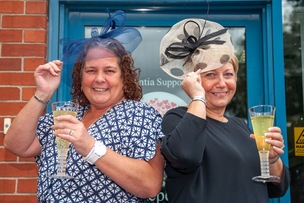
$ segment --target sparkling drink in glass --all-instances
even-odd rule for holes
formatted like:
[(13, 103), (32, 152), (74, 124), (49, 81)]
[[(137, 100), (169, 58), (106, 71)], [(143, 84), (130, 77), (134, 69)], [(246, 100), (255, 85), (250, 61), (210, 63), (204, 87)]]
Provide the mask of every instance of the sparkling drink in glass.
[[(66, 161), (70, 142), (63, 139), (59, 137), (56, 137), (57, 151), (58, 155), (57, 156), (57, 174), (50, 176), (53, 178), (65, 179), (69, 179), (73, 178), (73, 177), (66, 174), (66, 168), (67, 164)], [(52, 109), (54, 120), (54, 122), (55, 126), (58, 122), (55, 118), (55, 117), (63, 115), (71, 115), (75, 117), (76, 117), (77, 114), (78, 104), (73, 102), (67, 101), (60, 101), (56, 102), (52, 102)]]
[(269, 170), (269, 156), (270, 144), (267, 143), (265, 133), (267, 133), (269, 128), (273, 126), (275, 113), (275, 107), (271, 105), (258, 105), (250, 108), (249, 111), (252, 125), (254, 133), (256, 144), (259, 154), (260, 160), (261, 174), (262, 175), (251, 178), (255, 181), (260, 182), (271, 182), (280, 178), (276, 176), (271, 176)]

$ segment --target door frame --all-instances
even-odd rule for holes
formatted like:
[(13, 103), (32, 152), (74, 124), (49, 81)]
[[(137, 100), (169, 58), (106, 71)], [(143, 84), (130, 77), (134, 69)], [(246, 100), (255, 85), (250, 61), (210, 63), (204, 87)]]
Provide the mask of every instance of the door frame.
[[(262, 103), (274, 104), (277, 108), (276, 113), (276, 125), (280, 126), (285, 140), (287, 140), (285, 91), (284, 65), (283, 42), (282, 13), (282, 5), (281, 1), (258, 0), (208, 0), (209, 4), (212, 10), (217, 10), (224, 13), (233, 10), (237, 13), (252, 12), (260, 11), (262, 23), (260, 28), (262, 39), (262, 45), (259, 49), (253, 50), (247, 49), (250, 44), (246, 44), (246, 48), (247, 80), (247, 92), (256, 92), (256, 94), (248, 94), (248, 107)], [(151, 2), (140, 0), (135, 0), (130, 3), (126, 0), (115, 1), (109, 0), (75, 0), (72, 2), (69, 0), (50, 0), (49, 5), (48, 60), (53, 60), (59, 58), (60, 54), (59, 40), (61, 36), (65, 36), (65, 29), (67, 26), (66, 13), (70, 10), (75, 10), (79, 9), (85, 11), (92, 9), (96, 11), (96, 9), (104, 12), (107, 5), (114, 10), (115, 8), (125, 10), (125, 8), (137, 12), (141, 8), (145, 8), (147, 11), (154, 12), (155, 7), (164, 12), (170, 12), (174, 10), (181, 10), (187, 4), (193, 5), (199, 9), (206, 9), (205, 1), (201, 0), (194, 0), (190, 1), (182, 0), (160, 0)], [(271, 202), (290, 202), (290, 194), (288, 190), (285, 196), (279, 199), (272, 199)], [(261, 54), (262, 60), (262, 64), (252, 59), (248, 56)], [(284, 153), (281, 157), (285, 164), (288, 165), (288, 153)], [(258, 83), (254, 75), (264, 75), (262, 82)], [(218, 22), (224, 26), (228, 26), (228, 20), (219, 19)], [(164, 20), (163, 23), (170, 26), (176, 21)], [(255, 38), (248, 29), (246, 39)], [(249, 25), (247, 29), (253, 28), (258, 29), (257, 25)], [(255, 67), (261, 67), (265, 67), (259, 73)], [(50, 101), (54, 101), (58, 98), (54, 95)], [(237, 26), (241, 25), (237, 23), (233, 25), (229, 24), (229, 26)], [(247, 40), (247, 43), (254, 43), (254, 41)], [(288, 152), (288, 145), (284, 148)], [(150, 25), (154, 23), (149, 21)], [(48, 110), (51, 108), (48, 106)], [(253, 14), (251, 17), (254, 18)]]

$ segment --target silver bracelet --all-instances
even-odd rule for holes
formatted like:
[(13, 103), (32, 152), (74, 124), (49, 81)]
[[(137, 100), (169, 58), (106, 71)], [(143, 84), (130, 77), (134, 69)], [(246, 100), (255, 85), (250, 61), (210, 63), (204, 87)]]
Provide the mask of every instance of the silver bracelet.
[(36, 100), (44, 105), (46, 105), (50, 102), (48, 101), (46, 102), (41, 99), (37, 97), (36, 93), (34, 93), (34, 97)]
[(281, 157), (277, 156), (274, 161), (270, 162), (269, 161), (269, 165), (271, 165), (275, 163), (279, 160), (279, 158)]
[(190, 103), (193, 101), (202, 101), (206, 106), (206, 99), (202, 96), (193, 96), (195, 97), (191, 98), (191, 102)]

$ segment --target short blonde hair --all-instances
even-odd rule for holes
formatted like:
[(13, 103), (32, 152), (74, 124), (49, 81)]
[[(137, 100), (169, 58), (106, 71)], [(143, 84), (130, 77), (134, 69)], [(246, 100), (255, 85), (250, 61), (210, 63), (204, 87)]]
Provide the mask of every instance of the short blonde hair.
[(234, 54), (231, 59), (230, 59), (233, 66), (234, 70), (236, 74), (238, 73), (239, 63), (239, 62), (236, 56)]

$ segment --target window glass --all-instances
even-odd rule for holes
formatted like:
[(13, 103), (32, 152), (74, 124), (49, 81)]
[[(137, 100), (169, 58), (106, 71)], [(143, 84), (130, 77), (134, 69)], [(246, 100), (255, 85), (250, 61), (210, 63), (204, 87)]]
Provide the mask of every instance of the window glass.
[(304, 116), (303, 101), (304, 57), (304, 2), (297, 0), (282, 0), (283, 16), (283, 23), (284, 45), (285, 79), (286, 103), (287, 124), (288, 134), (288, 144), (289, 166), (291, 173), (291, 197), (292, 203), (304, 202)]
[[(169, 28), (167, 27), (137, 27), (141, 34), (143, 39), (142, 43), (138, 47), (132, 54), (135, 61), (135, 66), (141, 69), (140, 82), (143, 88), (143, 101), (153, 106), (163, 115), (169, 109), (179, 106), (184, 106), (188, 104), (189, 98), (180, 87), (181, 81), (176, 79), (172, 78), (160, 69), (159, 51), (161, 39), (168, 32)], [(232, 115), (236, 115), (247, 120), (247, 92), (246, 77), (245, 54), (245, 28), (238, 27), (228, 28), (235, 46), (235, 51), (240, 63), (239, 65), (238, 80), (238, 90), (227, 110), (227, 114)], [(85, 27), (85, 37), (90, 37), (92, 27)], [(97, 30), (102, 30), (99, 26)]]

